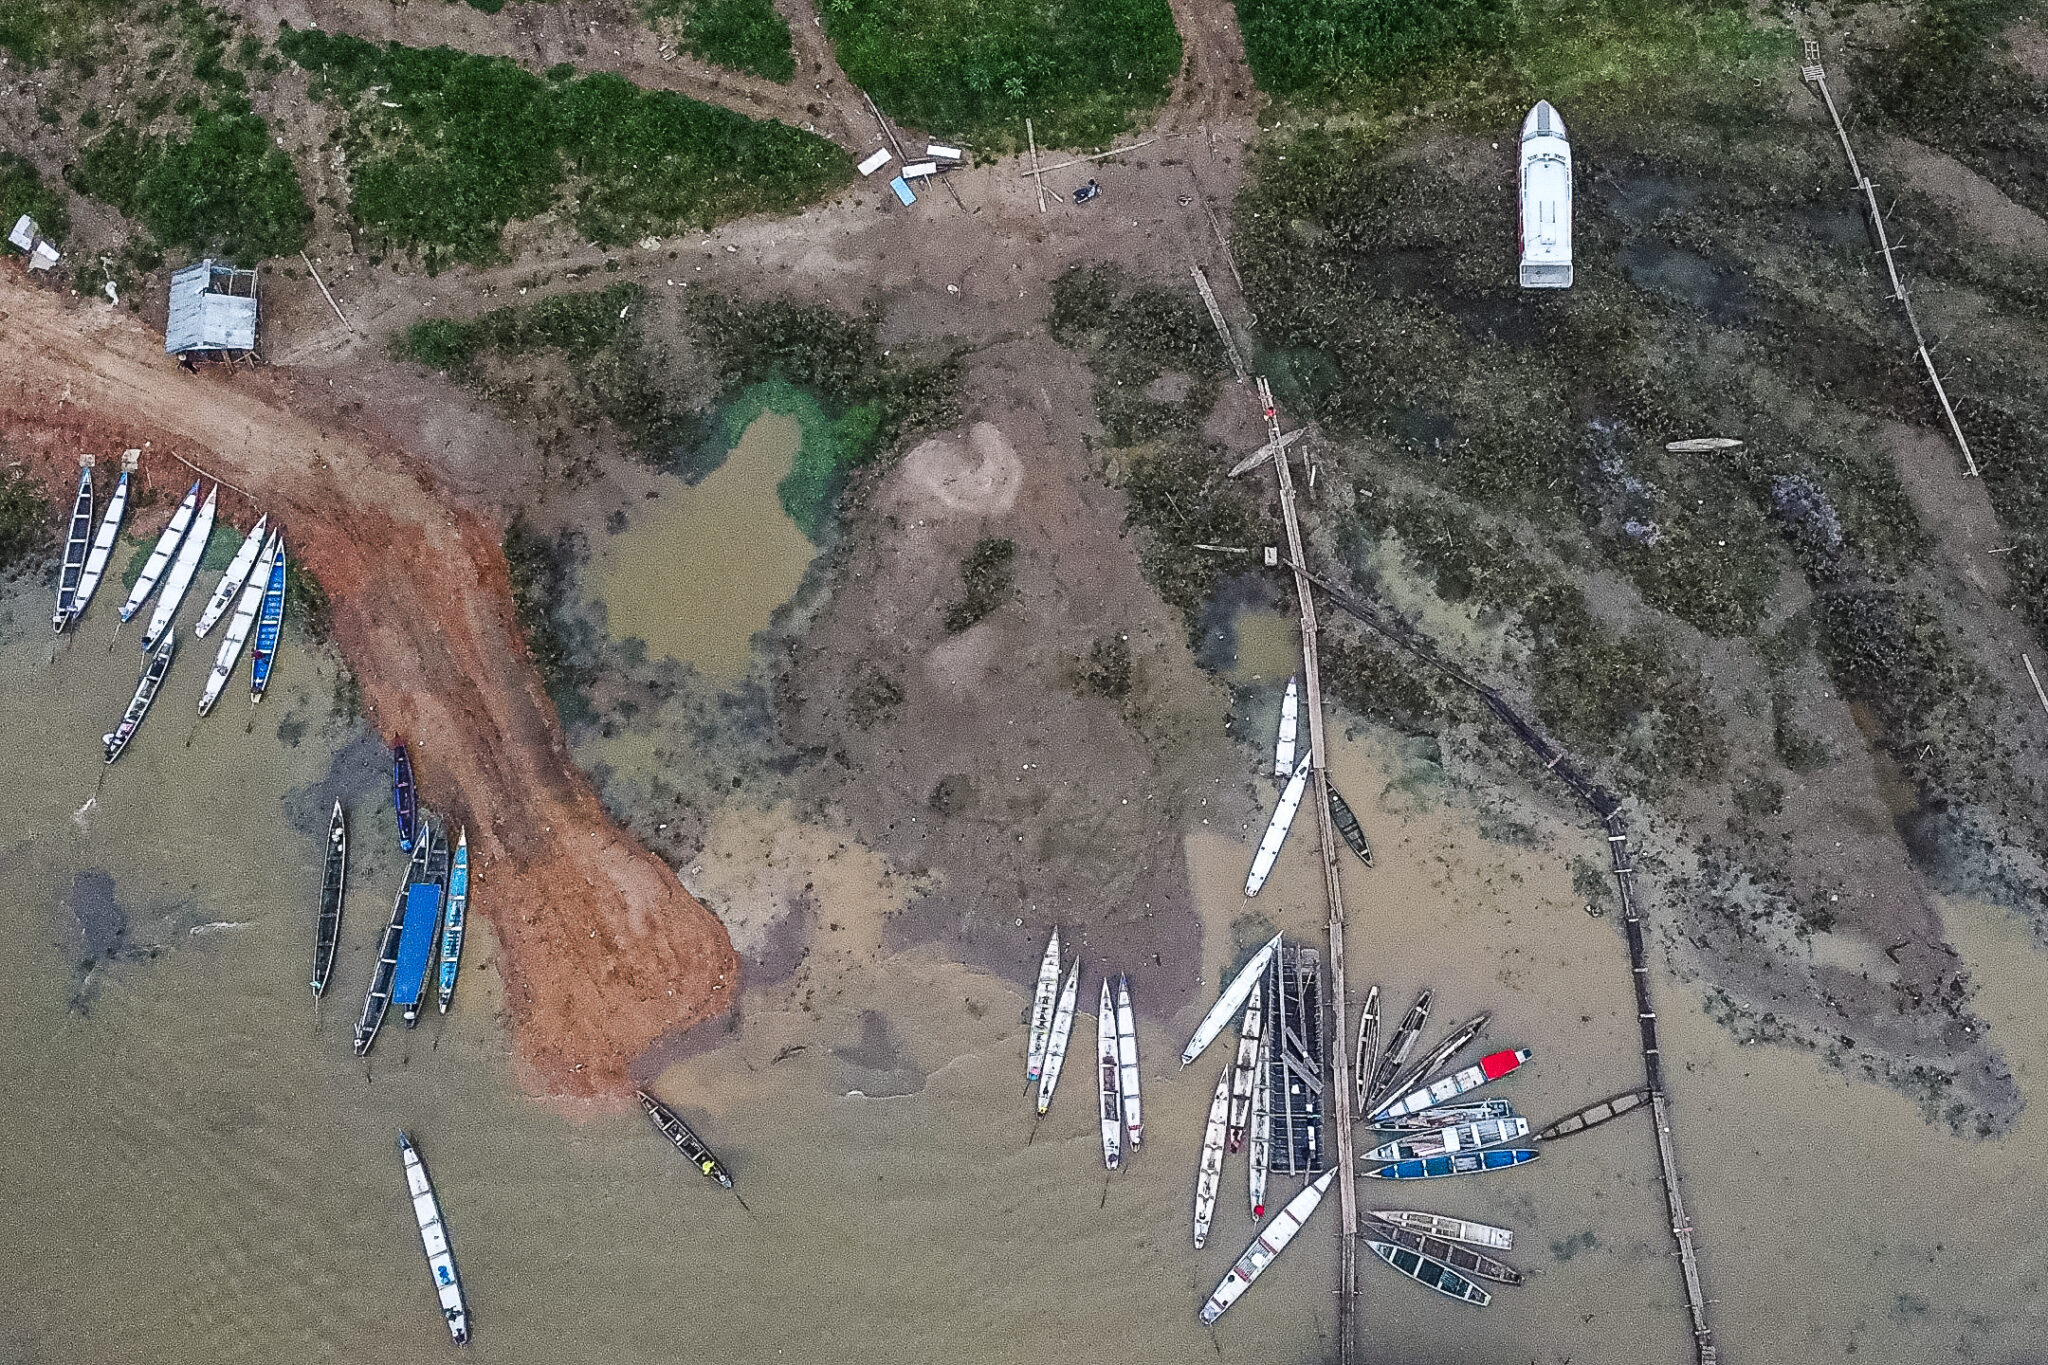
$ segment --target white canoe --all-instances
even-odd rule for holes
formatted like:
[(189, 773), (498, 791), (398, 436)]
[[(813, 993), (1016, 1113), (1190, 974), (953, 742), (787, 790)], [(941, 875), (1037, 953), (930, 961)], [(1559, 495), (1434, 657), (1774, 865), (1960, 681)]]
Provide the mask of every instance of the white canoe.
[(1299, 1192), (1261, 1231), (1209, 1298), (1201, 1312), (1203, 1322), (1213, 1324), (1234, 1303), (1289, 1245), (1318, 1206), (1337, 1173), (1333, 1169)]
[(1528, 1121), (1521, 1116), (1511, 1115), (1498, 1118), (1489, 1118), (1416, 1133), (1385, 1143), (1359, 1159), (1377, 1162), (1394, 1162), (1499, 1146), (1527, 1136)]
[(1513, 1231), (1478, 1222), (1423, 1211), (1407, 1210), (1370, 1210), (1371, 1216), (1393, 1226), (1454, 1241), (1512, 1252), (1514, 1236)]
[(244, 585), (233, 615), (230, 620), (199, 704), (199, 716), (205, 716), (219, 699), (249, 639), (270, 578), (272, 564), (278, 551), (279, 536), (272, 534), (254, 571)]
[(1122, 1113), (1130, 1147), (1135, 1148), (1142, 1144), (1143, 1131), (1137, 1034), (1127, 977), (1119, 977), (1116, 1013)]
[(120, 528), (129, 494), (130, 475), (124, 471), (106, 508), (97, 533), (86, 556), (71, 608), (71, 619), (75, 620), (83, 616), (92, 597), (103, 580)]
[(194, 630), (195, 638), (204, 638), (226, 613), (236, 594), (243, 589), (266, 542), (267, 518), (266, 513), (257, 522), (245, 538), (216, 587)]
[(1256, 1074), (1247, 1147), (1249, 1160), (1248, 1191), (1254, 1220), (1263, 1219), (1265, 1212), (1265, 1192), (1271, 1165), (1272, 1114), (1270, 1076), (1270, 1039), (1262, 1036)]
[(1225, 1136), (1229, 1105), (1230, 1068), (1226, 1067), (1220, 1075), (1206, 1125), (1194, 1203), (1194, 1247), (1199, 1250), (1204, 1246), (1213, 1220), (1223, 1164)]
[(1519, 164), (1520, 240), (1519, 283), (1524, 289), (1564, 289), (1573, 284), (1572, 227), (1572, 161), (1567, 129), (1549, 101), (1539, 101), (1529, 112), (1522, 127)]
[(1297, 681), (1292, 675), (1288, 681), (1282, 701), (1273, 775), (1283, 778), (1288, 777), (1294, 768), (1298, 729), (1298, 713), (1299, 701)]
[(1376, 984), (1371, 987), (1361, 1012), (1355, 1070), (1357, 1099), (1356, 1108), (1362, 1112), (1366, 1107), (1372, 1074), (1377, 1065), (1380, 1012), (1379, 1004), (1381, 988)]
[(1245, 896), (1256, 896), (1266, 883), (1304, 796), (1309, 778), (1312, 755), (1304, 754), (1286, 784), (1275, 812), (1256, 853), (1245, 886)]
[(1040, 1078), (1055, 1007), (1059, 984), (1060, 945), (1059, 933), (1056, 927), (1052, 932), (1043, 958), (1034, 994), (1027, 1054), (1027, 1084), (1034, 1083)]
[(1512, 1073), (1534, 1054), (1528, 1049), (1500, 1051), (1482, 1058), (1479, 1062), (1407, 1095), (1375, 1112), (1371, 1119), (1396, 1118), (1440, 1105), (1455, 1097)]
[(1044, 1065), (1039, 1081), (1038, 1113), (1042, 1115), (1048, 1111), (1066, 1056), (1077, 1004), (1080, 961), (1077, 957), (1061, 991), (1048, 1040)]
[(206, 550), (216, 518), (219, 487), (217, 483), (204, 501), (181, 546), (163, 583), (162, 591), (141, 644), (145, 652), (150, 651), (170, 626), (188, 590)]
[(406, 1133), (399, 1134), (399, 1147), (409, 1194), (420, 1236), (436, 1289), (442, 1315), (456, 1344), (465, 1344), (469, 1337), (466, 1306), (437, 1197), (423, 1163)]
[(1184, 1066), (1192, 1063), (1238, 1014), (1253, 988), (1262, 978), (1268, 964), (1281, 943), (1281, 935), (1277, 935), (1254, 954), (1226, 987), (1197, 1028), (1184, 1049), (1181, 1060)]
[(1098, 1065), (1098, 1102), (1103, 1160), (1107, 1169), (1118, 1170), (1121, 1161), (1122, 1131), (1120, 1068), (1114, 1002), (1106, 976), (1101, 984), (1097, 1023)]
[(1240, 1029), (1240, 1036), (1232, 1073), (1227, 1145), (1229, 1151), (1235, 1152), (1242, 1148), (1248, 1126), (1264, 1020), (1263, 979), (1252, 988)]
[(157, 585), (188, 534), (195, 518), (201, 484), (195, 481), (166, 526), (120, 611), (120, 620), (124, 623), (132, 618)]

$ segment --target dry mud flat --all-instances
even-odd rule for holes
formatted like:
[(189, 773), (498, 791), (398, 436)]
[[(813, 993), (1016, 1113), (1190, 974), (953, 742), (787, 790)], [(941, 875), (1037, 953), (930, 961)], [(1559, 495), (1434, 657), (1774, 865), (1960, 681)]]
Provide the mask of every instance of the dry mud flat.
[[(423, 803), (468, 826), (479, 860), (477, 903), (501, 938), (516, 1055), (535, 1088), (559, 1096), (598, 1096), (623, 1086), (627, 1061), (659, 1037), (721, 1011), (737, 986), (738, 964), (723, 929), (662, 865), (615, 825), (571, 761), (519, 635), (494, 521), (444, 500), (402, 459), (344, 433), (333, 419), (306, 415), (287, 379), (260, 372), (189, 377), (162, 353), (160, 340), (124, 315), (65, 307), (56, 295), (25, 288), (10, 278), (0, 283), (0, 315), (17, 341), (19, 361), (0, 382), (0, 411), (17, 455), (27, 456), (50, 487), (66, 486), (79, 451), (110, 455), (148, 442), (153, 466), (177, 453), (245, 490), (286, 527), (294, 560), (309, 567), (332, 599), (334, 636), (384, 737), (415, 745)], [(233, 509), (245, 524), (254, 514), (246, 503)]]

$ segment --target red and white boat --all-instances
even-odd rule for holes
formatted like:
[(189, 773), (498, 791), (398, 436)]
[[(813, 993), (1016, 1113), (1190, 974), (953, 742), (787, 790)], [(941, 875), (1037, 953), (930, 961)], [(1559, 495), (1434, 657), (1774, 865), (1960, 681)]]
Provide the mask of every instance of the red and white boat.
[(1510, 1074), (1533, 1056), (1532, 1049), (1502, 1050), (1482, 1058), (1478, 1063), (1438, 1080), (1387, 1105), (1370, 1116), (1373, 1121), (1416, 1113), (1445, 1103), (1457, 1096)]
[(1572, 158), (1566, 127), (1549, 101), (1539, 101), (1527, 115), (1521, 131), (1519, 170), (1520, 223), (1520, 287), (1527, 289), (1566, 289), (1573, 284), (1572, 243)]

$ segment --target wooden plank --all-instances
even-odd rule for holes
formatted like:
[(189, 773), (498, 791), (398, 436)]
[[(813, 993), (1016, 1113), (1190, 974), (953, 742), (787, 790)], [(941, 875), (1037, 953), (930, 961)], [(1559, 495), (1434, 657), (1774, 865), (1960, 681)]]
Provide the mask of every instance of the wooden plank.
[(1243, 384), (1247, 377), (1244, 360), (1230, 331), (1223, 313), (1207, 278), (1199, 266), (1190, 265), (1190, 269), (1198, 290), (1226, 352), (1239, 383)]
[(1030, 150), (1031, 168), (1030, 175), (1035, 181), (1037, 186), (1038, 209), (1041, 214), (1046, 212), (1045, 194), (1037, 150), (1035, 144), (1035, 133), (1031, 119), (1027, 118), (1027, 139)]

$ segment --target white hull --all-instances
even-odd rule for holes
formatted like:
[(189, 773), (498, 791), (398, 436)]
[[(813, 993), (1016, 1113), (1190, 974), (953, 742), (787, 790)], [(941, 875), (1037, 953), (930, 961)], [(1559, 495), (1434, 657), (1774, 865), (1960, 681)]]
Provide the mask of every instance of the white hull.
[(142, 643), (144, 651), (150, 651), (170, 626), (192, 582), (207, 547), (216, 517), (219, 487), (217, 483), (203, 503), (172, 564)]
[(1181, 1061), (1184, 1066), (1192, 1063), (1238, 1014), (1253, 988), (1262, 978), (1268, 964), (1281, 943), (1281, 936), (1277, 934), (1253, 955), (1238, 974), (1225, 988), (1192, 1035), (1182, 1054)]
[(1103, 1160), (1107, 1170), (1116, 1170), (1120, 1167), (1123, 1131), (1121, 1106), (1120, 1063), (1117, 1039), (1115, 1008), (1107, 978), (1102, 982), (1097, 1016), (1098, 1072), (1098, 1102)]
[(1361, 1159), (1379, 1162), (1394, 1162), (1499, 1146), (1526, 1137), (1529, 1130), (1527, 1119), (1518, 1116), (1480, 1120), (1428, 1131), (1383, 1144)]
[(71, 611), (71, 620), (77, 620), (83, 616), (97, 588), (103, 580), (124, 514), (129, 492), (130, 474), (123, 473), (109, 502), (94, 540), (86, 557)]
[(1077, 1005), (1080, 959), (1076, 957), (1058, 1000), (1048, 1041), (1044, 1068), (1040, 1077), (1037, 1112), (1042, 1115), (1048, 1111), (1065, 1061)]
[(1122, 1113), (1130, 1147), (1134, 1149), (1142, 1144), (1143, 1130), (1137, 1036), (1127, 977), (1120, 977), (1117, 995), (1116, 1015)]
[(1355, 1069), (1357, 1101), (1356, 1107), (1361, 1113), (1366, 1109), (1373, 1071), (1376, 1067), (1380, 1018), (1379, 1006), (1380, 986), (1376, 984), (1371, 987), (1361, 1012)]
[(423, 1164), (408, 1137), (401, 1132), (400, 1149), (409, 1195), (436, 1290), (442, 1315), (456, 1344), (466, 1344), (469, 1335), (465, 1302), (437, 1197)]
[(1263, 983), (1263, 979), (1252, 988), (1240, 1029), (1240, 1036), (1232, 1073), (1227, 1146), (1232, 1153), (1242, 1148), (1248, 1126), (1264, 1020)]
[(199, 716), (208, 714), (226, 687), (252, 632), (267, 586), (272, 564), (278, 551), (279, 538), (273, 533), (249, 580), (245, 582), (199, 703)]
[(1241, 1297), (1292, 1241), (1318, 1206), (1336, 1174), (1333, 1169), (1298, 1193), (1262, 1230), (1210, 1297), (1201, 1312), (1202, 1321), (1212, 1324)]
[(1303, 755), (1283, 791), (1279, 803), (1254, 858), (1245, 886), (1244, 894), (1248, 897), (1257, 895), (1268, 879), (1303, 799), (1310, 775), (1311, 755)]
[(1512, 1251), (1514, 1239), (1513, 1231), (1482, 1223), (1428, 1212), (1409, 1210), (1371, 1210), (1371, 1216), (1391, 1225), (1424, 1234), (1503, 1251)]
[(1547, 101), (1539, 101), (1526, 117), (1521, 134), (1518, 186), (1520, 205), (1520, 246), (1519, 283), (1524, 289), (1566, 289), (1573, 284), (1572, 243), (1572, 157), (1567, 131), (1561, 118)]
[(1193, 1242), (1197, 1250), (1205, 1245), (1213, 1219), (1224, 1157), (1225, 1132), (1228, 1118), (1230, 1069), (1226, 1068), (1220, 1075), (1206, 1125), (1195, 1196)]
[[(1441, 1105), (1455, 1097), (1513, 1073), (1533, 1054), (1527, 1048), (1508, 1053), (1496, 1054), (1409, 1094), (1375, 1112), (1371, 1119), (1397, 1118)], [(1497, 1058), (1512, 1057), (1511, 1063), (1501, 1063)]]
[(1270, 1040), (1262, 1037), (1257, 1066), (1247, 1147), (1249, 1160), (1248, 1191), (1254, 1220), (1263, 1219), (1265, 1212), (1265, 1193), (1270, 1171), (1272, 1120), (1270, 1076)]
[(1027, 1085), (1040, 1080), (1060, 982), (1060, 948), (1059, 933), (1056, 927), (1052, 933), (1041, 964), (1034, 995), (1027, 1052)]
[(1275, 755), (1274, 776), (1282, 778), (1289, 776), (1295, 765), (1298, 724), (1299, 699), (1297, 682), (1294, 677), (1290, 677), (1283, 697)]
[(266, 542), (267, 514), (261, 517), (245, 538), (216, 587), (194, 630), (195, 637), (203, 639), (227, 612), (230, 605), (246, 583)]
[(151, 553), (142, 573), (133, 587), (120, 611), (120, 620), (124, 623), (132, 618), (157, 585), (187, 536), (196, 515), (200, 483), (196, 480), (176, 510)]

